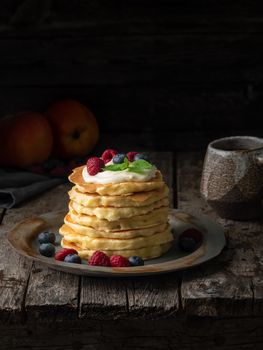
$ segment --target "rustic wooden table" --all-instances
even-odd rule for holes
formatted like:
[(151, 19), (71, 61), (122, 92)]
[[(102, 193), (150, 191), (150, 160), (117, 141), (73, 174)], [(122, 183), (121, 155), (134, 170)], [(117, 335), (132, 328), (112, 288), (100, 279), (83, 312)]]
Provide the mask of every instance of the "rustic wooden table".
[(194, 214), (207, 214), (224, 226), (227, 239), (227, 246), (219, 257), (195, 269), (166, 275), (142, 278), (118, 279), (88, 278), (57, 272), (19, 256), (9, 246), (6, 240), (6, 234), (15, 223), (24, 218), (60, 209), (66, 209), (68, 202), (67, 191), (71, 185), (62, 185), (26, 203), (22, 206), (2, 213), (0, 231), (0, 329), (1, 349), (73, 349), (177, 349), (263, 349), (263, 274), (262, 270), (263, 224), (259, 222), (237, 222), (221, 219), (200, 199), (199, 186), (203, 155), (197, 152), (171, 153), (153, 153), (153, 157), (164, 174), (169, 185), (175, 206)]

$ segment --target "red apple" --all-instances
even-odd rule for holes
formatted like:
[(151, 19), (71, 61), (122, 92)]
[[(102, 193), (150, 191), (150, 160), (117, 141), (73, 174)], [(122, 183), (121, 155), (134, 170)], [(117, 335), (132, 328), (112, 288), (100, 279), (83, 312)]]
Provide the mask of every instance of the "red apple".
[(77, 101), (68, 99), (69, 100), (62, 100), (55, 103), (49, 107), (46, 113), (52, 129), (54, 141), (53, 150), (54, 156), (64, 158), (81, 157), (87, 155), (93, 148), (98, 141), (99, 131), (97, 122), (92, 112), (88, 108)]
[(23, 112), (15, 115), (5, 117), (0, 120), (0, 164), (6, 166), (16, 166), (23, 167), (35, 164), (39, 164), (46, 160), (49, 156), (52, 148), (53, 138), (51, 129), (46, 117), (41, 114), (33, 112)]

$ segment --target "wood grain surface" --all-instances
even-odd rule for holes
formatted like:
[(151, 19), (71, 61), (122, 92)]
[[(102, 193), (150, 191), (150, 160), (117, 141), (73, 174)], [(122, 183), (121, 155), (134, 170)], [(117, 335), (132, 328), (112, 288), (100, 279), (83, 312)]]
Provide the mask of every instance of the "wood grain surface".
[(222, 255), (210, 262), (191, 271), (163, 276), (125, 280), (109, 280), (79, 277), (54, 271), (19, 256), (7, 243), (6, 234), (17, 221), (52, 210), (67, 209), (69, 185), (62, 185), (16, 208), (0, 212), (0, 350), (24, 349), (39, 350), (169, 349), (192, 350), (230, 349), (261, 350), (263, 346), (263, 251), (263, 225), (261, 221), (242, 223), (220, 219), (203, 201), (199, 193), (199, 184), (204, 153), (183, 151), (201, 148), (214, 138), (234, 134), (251, 134), (262, 136), (263, 88), (262, 1), (258, 0), (207, 0), (201, 1), (165, 0), (159, 1), (133, 0), (109, 2), (105, 0), (90, 1), (74, 0), (2, 0), (0, 6), (0, 117), (24, 110), (45, 111), (49, 104), (61, 98), (75, 98), (89, 106), (97, 117), (102, 134), (98, 150), (110, 147), (124, 150), (172, 150), (178, 153), (153, 154), (153, 159), (161, 168), (171, 189), (171, 204), (194, 214), (205, 214), (224, 226), (227, 238), (227, 246)]
[[(49, 289), (45, 289), (45, 284), (41, 283), (43, 276), (47, 275), (46, 267), (42, 267), (38, 273), (31, 273), (32, 266), (32, 262), (18, 255), (8, 244), (5, 236), (8, 231), (18, 222), (27, 217), (35, 216), (48, 211), (57, 210), (67, 206), (67, 193), (68, 185), (61, 185), (56, 188), (47, 192), (41, 196), (33, 199), (25, 203), (20, 207), (7, 211), (0, 226), (0, 248), (1, 252), (0, 273), (0, 292), (1, 296), (0, 301), (0, 316), (7, 315), (13, 318), (17, 316), (19, 318), (23, 317), (25, 313), (25, 306), (28, 300), (35, 305), (42, 306), (42, 300), (45, 306), (48, 301), (48, 294), (52, 301), (54, 297), (53, 293), (49, 294)], [(52, 275), (53, 271), (49, 270), (49, 274)], [(33, 293), (33, 302), (30, 294)], [(71, 282), (67, 289), (70, 290)], [(54, 280), (58, 279), (57, 274)], [(37, 282), (34, 281), (37, 276)], [(68, 303), (68, 294), (66, 296)], [(43, 271), (43, 275), (39, 272)]]
[(124, 348), (130, 350), (136, 349), (145, 350), (159, 350), (168, 349), (197, 350), (201, 348), (205, 350), (218, 349), (228, 350), (232, 349), (237, 350), (262, 350), (262, 317), (253, 318), (249, 317), (243, 318), (192, 318), (170, 318), (150, 320), (105, 320), (101, 321), (90, 319), (48, 323), (33, 322), (29, 321), (24, 324), (8, 324), (0, 327), (1, 345), (1, 350), (22, 350), (26, 349), (39, 350), (47, 349), (54, 350), (64, 349), (69, 350), (119, 350)]
[[(66, 209), (68, 200), (67, 191), (71, 185), (62, 185), (5, 213), (0, 229), (0, 253), (2, 258), (0, 265), (0, 327), (1, 349), (5, 350), (30, 348), (36, 350), (48, 348), (52, 350), (56, 350), (62, 347), (68, 350), (83, 349), (117, 349), (123, 347), (124, 341), (127, 349), (137, 348), (148, 349), (176, 348), (185, 349), (211, 349), (219, 347), (223, 349), (261, 349), (263, 344), (262, 331), (263, 318), (262, 289), (262, 224), (258, 222), (239, 223), (220, 219), (200, 198), (199, 187), (203, 154), (190, 152), (175, 153), (152, 153), (151, 158), (166, 176), (167, 183), (175, 189), (173, 198), (180, 208), (194, 214), (205, 214), (224, 225), (228, 241), (227, 247), (220, 256), (208, 263), (195, 269), (178, 274), (174, 273), (166, 275), (138, 278), (112, 280), (100, 278), (79, 277), (51, 270), (38, 263), (32, 263), (16, 254), (6, 242), (5, 235), (18, 220), (53, 210)], [(130, 342), (125, 342), (128, 336)]]
[(263, 295), (262, 292), (262, 279), (263, 275), (262, 264), (262, 255), (263, 245), (262, 226), (261, 222), (236, 222), (219, 218), (204, 202), (200, 197), (199, 188), (200, 179), (202, 168), (202, 156), (198, 153), (182, 153), (178, 155), (178, 201), (179, 207), (194, 214), (206, 214), (218, 221), (225, 229), (228, 243), (222, 254), (209, 263), (191, 271), (184, 271), (181, 289), (182, 301), (183, 306), (187, 313), (200, 316), (240, 316), (258, 314), (258, 310), (262, 310), (262, 300), (258, 299), (259, 294)]
[[(196, 134), (208, 133), (213, 138), (226, 134), (247, 132), (250, 128), (262, 135), (261, 116), (263, 110), (262, 95), (262, 61), (263, 55), (261, 37), (263, 27), (260, 0), (250, 1), (203, 1), (197, 5), (195, 1), (170, 0), (152, 1), (150, 7), (148, 0), (138, 1), (130, 0), (124, 4), (119, 0), (110, 5), (104, 0), (90, 2), (80, 1), (7, 0), (0, 3), (0, 117), (23, 110), (44, 111), (52, 101), (62, 98), (75, 98), (86, 104), (94, 111), (103, 132), (130, 133), (151, 132), (155, 150), (177, 149), (184, 140), (179, 133), (188, 134), (186, 142), (194, 147), (206, 145), (195, 141)], [(141, 137), (144, 149), (148, 144), (148, 140)], [(173, 132), (168, 138), (166, 132)]]
[(138, 278), (114, 280), (106, 280), (102, 278), (79, 277), (51, 270), (38, 263), (32, 263), (16, 254), (6, 242), (5, 234), (15, 223), (23, 218), (58, 209), (67, 210), (68, 197), (67, 192), (71, 185), (62, 185), (26, 203), (19, 208), (12, 209), (5, 213), (1, 226), (0, 245), (2, 259), (1, 264), (1, 287), (0, 316), (21, 317), (26, 314), (35, 317), (45, 319), (46, 315), (54, 319), (65, 318), (67, 314), (75, 318), (113, 319), (138, 317), (149, 318), (171, 316), (183, 311), (190, 315), (205, 316), (249, 316), (262, 314), (262, 226), (260, 222), (240, 223), (221, 219), (200, 199), (199, 186), (203, 154), (195, 152), (178, 153), (176, 157), (171, 152), (151, 153), (151, 159), (162, 171), (171, 190), (171, 202), (178, 203), (178, 207), (194, 214), (206, 214), (219, 222), (225, 227), (228, 243), (222, 255), (206, 264), (191, 271), (186, 271), (182, 274), (172, 274), (147, 278)]

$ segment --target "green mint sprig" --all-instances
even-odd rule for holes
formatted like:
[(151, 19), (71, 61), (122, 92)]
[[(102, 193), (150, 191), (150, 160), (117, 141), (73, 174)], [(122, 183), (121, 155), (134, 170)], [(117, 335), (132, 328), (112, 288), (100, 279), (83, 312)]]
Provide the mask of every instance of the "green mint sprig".
[(130, 164), (128, 168), (129, 173), (130, 172), (141, 173), (145, 171), (146, 170), (151, 169), (153, 165), (148, 162), (148, 161), (141, 159), (139, 160), (137, 160), (131, 163)]
[(126, 158), (124, 158), (124, 162), (120, 164), (112, 164), (104, 167), (103, 170), (116, 171), (121, 171), (127, 169), (129, 165), (128, 159)]
[(106, 170), (113, 171), (120, 171), (128, 169), (129, 172), (142, 173), (146, 170), (149, 169), (151, 169), (153, 165), (151, 164), (147, 161), (142, 159), (129, 163), (127, 158), (125, 158), (123, 163), (119, 164), (112, 164), (104, 167), (103, 170), (106, 171)]

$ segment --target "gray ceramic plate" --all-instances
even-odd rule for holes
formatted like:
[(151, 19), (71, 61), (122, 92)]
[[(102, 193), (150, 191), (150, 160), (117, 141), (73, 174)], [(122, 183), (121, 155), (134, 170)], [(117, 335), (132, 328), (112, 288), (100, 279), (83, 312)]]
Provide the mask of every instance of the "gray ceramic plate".
[[(70, 273), (82, 275), (112, 277), (124, 277), (165, 273), (190, 268), (212, 259), (220, 253), (225, 245), (225, 238), (223, 230), (217, 223), (206, 217), (196, 217), (181, 211), (175, 210), (171, 210), (169, 220), (173, 228), (175, 240), (171, 249), (161, 257), (145, 261), (145, 266), (116, 268), (88, 266), (84, 260), (82, 264), (73, 264), (57, 261), (53, 258), (48, 258), (39, 254), (38, 249), (37, 236), (43, 229), (50, 229), (54, 232), (58, 232), (58, 228), (62, 225), (65, 212), (51, 212), (34, 218), (26, 219), (16, 225), (8, 234), (8, 240), (12, 247), (19, 253), (26, 257), (45, 264), (49, 267), (58, 270)], [(203, 234), (204, 238), (203, 243), (197, 250), (192, 253), (185, 253), (180, 250), (177, 245), (177, 237), (181, 232), (190, 227), (198, 228)], [(56, 250), (60, 249), (59, 243), (60, 239), (59, 234), (57, 234), (57, 245)]]

